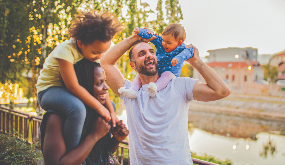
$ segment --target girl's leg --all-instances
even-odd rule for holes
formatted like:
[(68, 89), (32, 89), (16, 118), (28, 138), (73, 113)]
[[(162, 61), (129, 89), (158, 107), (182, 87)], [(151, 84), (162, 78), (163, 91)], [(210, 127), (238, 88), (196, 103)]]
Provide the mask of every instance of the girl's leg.
[(85, 119), (86, 117), (86, 110), (85, 106), (80, 99), (73, 95), (66, 89), (62, 87), (50, 87), (40, 96), (39, 97), (39, 102), (41, 107), (46, 110), (54, 110), (62, 113), (66, 116), (66, 120), (64, 126), (63, 132), (63, 136), (65, 141), (67, 152), (73, 149), (79, 144)]

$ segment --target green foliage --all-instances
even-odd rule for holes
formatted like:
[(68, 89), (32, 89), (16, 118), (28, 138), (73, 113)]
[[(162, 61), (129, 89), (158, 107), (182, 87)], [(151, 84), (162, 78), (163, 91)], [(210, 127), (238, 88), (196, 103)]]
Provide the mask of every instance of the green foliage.
[(36, 165), (38, 160), (42, 159), (41, 153), (35, 149), (35, 148), (37, 144), (34, 144), (28, 145), (24, 139), (19, 139), (13, 134), (8, 134), (10, 135), (4, 134), (0, 134), (0, 142), (1, 140), (0, 147), (0, 164), (6, 165), (19, 164), (32, 164)]
[(264, 71), (264, 79), (267, 80), (265, 79), (270, 78), (272, 83), (273, 82), (275, 81), (275, 80), (278, 76), (278, 68), (270, 65), (268, 64), (264, 65), (262, 67)]
[[(68, 38), (67, 29), (71, 24), (78, 9), (106, 11), (113, 14), (123, 23), (126, 28), (112, 40), (115, 44), (132, 35), (133, 28), (138, 27), (149, 27), (153, 29), (160, 35), (166, 25), (165, 21), (172, 23), (179, 23), (183, 18), (180, 6), (178, 0), (166, 0), (165, 5), (166, 9), (164, 14), (162, 7), (163, 0), (159, 0), (156, 8), (157, 18), (148, 19), (150, 14), (155, 13), (149, 7), (148, 3), (143, 2), (136, 0), (100, 0), (96, 1), (80, 0), (0, 0), (0, 13), (1, 17), (0, 24), (0, 66), (0, 82), (5, 83), (17, 83), (22, 82), (23, 73), (29, 73), (32, 75), (29, 79), (29, 88), (24, 90), (27, 97), (36, 97), (36, 91), (35, 86), (39, 72), (48, 54), (60, 43)], [(135, 75), (130, 66), (127, 53), (117, 62), (117, 66), (126, 78), (133, 79)], [(119, 98), (111, 93), (110, 95), (115, 102), (118, 102)], [(123, 8), (127, 10), (127, 14), (123, 15)]]
[(233, 163), (232, 164), (231, 160), (226, 159), (225, 161), (220, 160), (212, 156), (206, 154), (202, 156), (198, 156), (196, 153), (192, 153), (192, 157), (198, 159), (213, 163), (221, 165), (232, 165)]
[(193, 77), (193, 68), (189, 63), (185, 63), (187, 64), (184, 64), (181, 71), (181, 75), (179, 76), (184, 77)]

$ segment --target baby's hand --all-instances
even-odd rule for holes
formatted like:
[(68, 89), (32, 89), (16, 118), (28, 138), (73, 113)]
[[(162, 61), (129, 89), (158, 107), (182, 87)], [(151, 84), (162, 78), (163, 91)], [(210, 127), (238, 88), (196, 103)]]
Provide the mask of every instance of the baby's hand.
[(148, 28), (143, 28), (146, 29), (147, 29), (147, 33), (152, 35), (156, 34), (152, 29)]
[(112, 126), (113, 128), (116, 127), (116, 124), (119, 120), (116, 115), (115, 113), (111, 113), (110, 116), (111, 114)]
[(139, 32), (139, 28), (137, 27), (133, 29), (133, 33), (136, 34), (140, 33)]
[(171, 62), (172, 66), (176, 66), (174, 65), (178, 64), (178, 60), (175, 58), (173, 58)]

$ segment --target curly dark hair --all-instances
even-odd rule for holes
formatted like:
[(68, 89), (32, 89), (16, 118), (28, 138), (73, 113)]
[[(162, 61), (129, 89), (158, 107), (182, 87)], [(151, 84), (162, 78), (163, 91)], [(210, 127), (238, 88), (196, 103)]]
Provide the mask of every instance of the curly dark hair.
[(107, 42), (111, 40), (114, 36), (114, 35), (123, 30), (123, 26), (122, 25), (118, 20), (117, 18), (106, 12), (92, 11), (82, 12), (84, 11), (78, 11), (78, 13), (75, 17), (75, 19), (72, 23), (68, 30), (69, 34), (69, 38), (70, 36), (76, 40), (80, 40), (84, 45), (92, 44), (95, 40), (103, 41), (101, 42)]
[[(86, 59), (82, 59), (81, 61), (77, 62), (74, 66), (75, 70), (78, 80), (79, 84), (83, 87), (92, 95), (95, 95), (93, 94), (94, 88), (94, 71), (96, 67), (101, 67), (99, 63), (93, 62), (90, 61)], [(109, 156), (109, 153), (111, 153), (111, 148), (110, 143), (111, 137), (110, 133), (107, 133), (106, 135), (97, 142), (91, 151), (86, 160), (86, 164), (94, 164), (92, 163), (101, 164), (103, 160), (104, 163), (106, 163)], [(82, 141), (90, 134), (92, 130), (93, 124), (97, 119), (100, 115), (93, 109), (86, 105), (85, 104), (87, 112), (87, 113), (82, 133), (81, 140)]]

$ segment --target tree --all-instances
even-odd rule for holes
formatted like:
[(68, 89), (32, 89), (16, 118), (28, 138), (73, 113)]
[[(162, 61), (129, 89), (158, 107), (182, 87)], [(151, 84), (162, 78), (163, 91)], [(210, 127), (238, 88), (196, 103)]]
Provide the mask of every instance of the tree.
[(278, 76), (278, 68), (270, 65), (268, 64), (264, 65), (262, 67), (264, 70), (264, 79), (267, 80), (269, 78), (271, 82), (275, 81), (275, 80)]
[[(157, 9), (157, 19), (154, 21), (149, 20), (149, 15), (154, 12), (149, 8), (149, 4), (134, 0), (99, 0), (95, 1), (85, 0), (43, 0), (39, 1), (35, 0), (1, 0), (0, 13), (1, 17), (0, 24), (0, 66), (0, 81), (2, 84), (9, 83), (20, 83), (24, 81), (23, 73), (33, 75), (28, 77), (29, 83), (21, 83), (24, 84), (30, 84), (26, 94), (27, 97), (36, 98), (36, 92), (35, 85), (45, 59), (50, 52), (61, 42), (68, 39), (67, 30), (70, 25), (78, 9), (94, 9), (102, 11), (107, 11), (114, 14), (126, 27), (121, 33), (114, 37), (113, 42), (115, 44), (132, 35), (133, 28), (138, 27), (149, 27), (155, 29), (160, 34), (166, 25), (165, 21), (168, 20), (169, 23), (179, 23), (180, 20), (183, 19), (181, 9), (178, 0), (165, 0), (166, 12), (165, 16), (162, 9), (163, 0), (158, 0)], [(124, 76), (130, 79), (134, 78), (135, 74), (129, 65), (129, 61), (127, 53), (116, 63)], [(123, 15), (123, 8), (127, 7), (127, 15)], [(118, 99), (114, 94), (110, 94), (117, 103)], [(164, 20), (164, 15), (166, 20)]]

